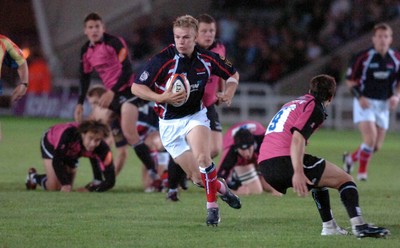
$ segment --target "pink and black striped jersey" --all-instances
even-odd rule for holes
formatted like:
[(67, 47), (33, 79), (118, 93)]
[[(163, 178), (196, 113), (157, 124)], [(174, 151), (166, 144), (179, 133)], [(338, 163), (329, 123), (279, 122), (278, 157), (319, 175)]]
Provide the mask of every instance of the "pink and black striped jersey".
[[(216, 94), (218, 90), (220, 80), (221, 80), (218, 76), (212, 75), (211, 75), (206, 85), (204, 94), (202, 100), (203, 100), (203, 104), (207, 107), (215, 103), (216, 103), (217, 99)], [(224, 45), (220, 42), (214, 42), (208, 50), (216, 53), (220, 55), (225, 57), (226, 55), (226, 50)]]
[(102, 40), (93, 44), (88, 41), (82, 48), (81, 52), (80, 71), (81, 90), (79, 98), (79, 103), (83, 103), (90, 84), (90, 76), (94, 69), (97, 72), (103, 83), (106, 89), (118, 92), (128, 88), (133, 84), (134, 74), (132, 68), (127, 46), (125, 42), (122, 38), (110, 35), (111, 34), (104, 33)]
[(325, 109), (322, 103), (317, 100), (310, 93), (305, 95), (285, 104), (275, 115), (268, 125), (264, 139), (261, 145), (258, 161), (259, 163), (267, 159), (284, 156), (290, 156), (290, 147), (292, 139), (292, 135), (294, 131), (300, 132), (307, 141), (312, 134), (312, 133), (318, 129), (324, 121), (326, 117)]

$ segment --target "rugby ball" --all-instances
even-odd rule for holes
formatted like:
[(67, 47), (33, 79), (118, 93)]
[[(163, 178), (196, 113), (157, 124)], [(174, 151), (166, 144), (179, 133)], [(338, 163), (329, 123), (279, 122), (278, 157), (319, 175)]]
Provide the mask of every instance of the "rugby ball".
[(190, 84), (188, 80), (184, 74), (173, 74), (168, 80), (165, 87), (166, 91), (172, 84), (172, 92), (174, 93), (178, 93), (182, 91), (183, 89), (186, 93), (186, 98), (185, 100), (181, 102), (176, 104), (171, 104), (175, 107), (179, 107), (183, 105), (188, 99), (190, 95)]

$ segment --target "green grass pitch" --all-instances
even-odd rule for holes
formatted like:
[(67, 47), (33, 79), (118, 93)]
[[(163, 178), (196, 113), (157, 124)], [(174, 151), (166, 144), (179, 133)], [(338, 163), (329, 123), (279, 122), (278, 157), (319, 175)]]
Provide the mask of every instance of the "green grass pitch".
[[(180, 194), (181, 202), (173, 203), (166, 201), (164, 193), (144, 193), (140, 181), (141, 166), (133, 152), (130, 152), (128, 162), (118, 178), (115, 188), (105, 193), (74, 193), (45, 192), (39, 188), (35, 191), (25, 191), (24, 181), (28, 167), (35, 166), (40, 173), (44, 171), (40, 155), (39, 141), (43, 132), (51, 125), (63, 121), (56, 119), (0, 117), (0, 122), (3, 136), (0, 142), (0, 247), (162, 247), (364, 247), (400, 247), (400, 134), (393, 132), (388, 133), (387, 139), (381, 151), (374, 156), (370, 165), (368, 182), (358, 182), (360, 202), (365, 219), (369, 222), (387, 227), (393, 235), (386, 239), (367, 238), (359, 240), (352, 236), (320, 237), (321, 225), (319, 216), (311, 196), (299, 198), (290, 189), (285, 197), (277, 198), (267, 194), (242, 197), (243, 208), (239, 210), (231, 209), (220, 200), (221, 224), (217, 227), (206, 227), (205, 196), (201, 189), (191, 185), (189, 190)], [(322, 129), (311, 138), (306, 151), (341, 165), (341, 156), (344, 150), (352, 151), (361, 141), (358, 131), (338, 131)], [(335, 218), (340, 225), (348, 229), (350, 225), (345, 210), (336, 191), (330, 190), (332, 207)], [(86, 159), (81, 159), (74, 188), (84, 185), (91, 180), (91, 172)]]

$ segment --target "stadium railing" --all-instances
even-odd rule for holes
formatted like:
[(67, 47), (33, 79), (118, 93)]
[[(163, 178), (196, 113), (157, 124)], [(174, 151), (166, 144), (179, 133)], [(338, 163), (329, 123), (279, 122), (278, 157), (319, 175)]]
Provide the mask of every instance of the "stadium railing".
[[(267, 85), (258, 83), (241, 82), (230, 107), (223, 105), (217, 107), (217, 112), (219, 113), (221, 123), (227, 125), (235, 123), (241, 120), (255, 120), (260, 122), (266, 126), (283, 104), (297, 97), (293, 95), (284, 95), (280, 94), (275, 90)], [(340, 130), (351, 129), (356, 128), (352, 120), (353, 98), (344, 84), (339, 85), (334, 99), (331, 105), (327, 109), (328, 117), (323, 126), (324, 128), (328, 128)], [(398, 107), (397, 111), (391, 113), (390, 124), (390, 130), (400, 130), (400, 111)]]

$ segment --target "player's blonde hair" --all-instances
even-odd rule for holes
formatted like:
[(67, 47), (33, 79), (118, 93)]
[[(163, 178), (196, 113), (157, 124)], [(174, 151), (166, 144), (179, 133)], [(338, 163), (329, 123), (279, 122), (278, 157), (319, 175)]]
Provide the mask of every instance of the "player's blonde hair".
[(173, 23), (173, 28), (179, 27), (180, 28), (193, 28), (196, 34), (198, 31), (198, 20), (193, 17), (194, 16), (188, 15), (184, 15), (182, 16), (177, 17)]
[(383, 23), (378, 23), (374, 26), (373, 30), (373, 34), (377, 33), (375, 32), (379, 30), (389, 31), (391, 35), (392, 33), (393, 35), (393, 31), (389, 24), (382, 22)]

